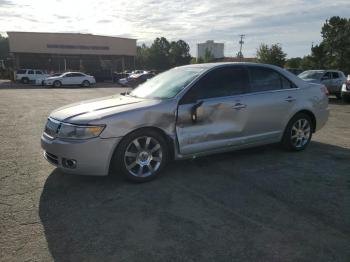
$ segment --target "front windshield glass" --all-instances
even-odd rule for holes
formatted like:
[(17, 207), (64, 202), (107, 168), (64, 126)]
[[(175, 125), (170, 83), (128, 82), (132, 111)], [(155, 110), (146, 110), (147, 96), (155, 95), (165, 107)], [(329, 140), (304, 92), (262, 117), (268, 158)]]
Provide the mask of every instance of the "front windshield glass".
[(202, 72), (206, 69), (199, 67), (179, 67), (167, 71), (156, 76), (150, 79), (144, 83), (140, 85), (129, 94), (132, 96), (143, 98), (155, 98), (166, 99), (171, 98), (175, 96)]
[(318, 71), (306, 71), (298, 75), (300, 77), (298, 78), (307, 79), (319, 79), (323, 76), (324, 72)]

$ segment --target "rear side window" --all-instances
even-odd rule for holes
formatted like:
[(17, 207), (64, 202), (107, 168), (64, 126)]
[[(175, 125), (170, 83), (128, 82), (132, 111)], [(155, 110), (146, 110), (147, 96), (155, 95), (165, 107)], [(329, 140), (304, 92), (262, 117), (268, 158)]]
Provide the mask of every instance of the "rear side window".
[(17, 74), (26, 74), (26, 71), (28, 70), (17, 70)]
[(71, 76), (76, 77), (80, 77), (85, 76), (83, 74), (79, 73), (72, 73)]
[(339, 78), (340, 77), (338, 72), (332, 72), (332, 78), (335, 79)]
[(29, 70), (28, 73), (29, 74), (34, 74), (34, 71), (33, 70)]
[(251, 88), (251, 92), (262, 92), (267, 91), (287, 89), (294, 88), (296, 87), (293, 83), (283, 76), (277, 72), (273, 70), (268, 68), (256, 67), (250, 67), (249, 70), (250, 79), (251, 83), (250, 82)]
[(203, 99), (219, 97), (223, 97), (237, 95), (245, 93), (247, 91), (249, 83), (249, 78), (247, 73), (244, 68), (234, 67), (225, 67), (221, 68), (215, 69), (207, 74), (196, 83), (186, 95), (185, 101), (194, 101), (199, 99)]

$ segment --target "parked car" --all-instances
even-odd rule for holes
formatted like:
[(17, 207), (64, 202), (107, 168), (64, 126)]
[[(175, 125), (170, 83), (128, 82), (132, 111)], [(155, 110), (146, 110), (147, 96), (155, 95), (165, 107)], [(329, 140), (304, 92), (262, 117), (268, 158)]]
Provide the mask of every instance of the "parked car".
[(346, 82), (343, 84), (341, 92), (341, 96), (344, 101), (345, 102), (350, 103), (350, 75), (348, 75)]
[(139, 84), (143, 83), (149, 79), (150, 79), (156, 75), (153, 73), (146, 72), (146, 73), (137, 74), (133, 74), (126, 78), (119, 79), (118, 83), (123, 86), (134, 87), (138, 86)]
[(66, 85), (77, 85), (79, 86), (88, 87), (96, 83), (96, 81), (94, 77), (80, 72), (68, 72), (61, 74), (58, 76), (54, 76), (46, 78), (42, 83), (46, 86), (52, 86), (57, 88)]
[(21, 70), (17, 70), (15, 74), (15, 80), (23, 83), (24, 84), (32, 83), (37, 84), (41, 84), (41, 80), (49, 76), (50, 75), (46, 73), (42, 70), (30, 69), (19, 69)]
[(270, 65), (247, 63), (216, 63), (181, 66), (160, 74), (141, 85), (129, 94), (119, 95), (77, 103), (60, 108), (51, 113), (46, 124), (41, 140), (44, 155), (49, 162), (67, 172), (89, 175), (106, 175), (116, 167), (130, 180), (142, 182), (155, 178), (171, 158), (182, 159), (279, 142), (288, 150), (300, 151), (306, 148), (311, 140), (312, 134), (324, 126), (328, 118), (328, 100), (326, 87), (319, 84), (307, 83), (284, 69)]
[(306, 81), (316, 83), (322, 84), (326, 86), (330, 94), (335, 95), (339, 100), (341, 97), (341, 88), (343, 84), (346, 80), (346, 78), (343, 72), (336, 70), (308, 70), (298, 75), (300, 78)]

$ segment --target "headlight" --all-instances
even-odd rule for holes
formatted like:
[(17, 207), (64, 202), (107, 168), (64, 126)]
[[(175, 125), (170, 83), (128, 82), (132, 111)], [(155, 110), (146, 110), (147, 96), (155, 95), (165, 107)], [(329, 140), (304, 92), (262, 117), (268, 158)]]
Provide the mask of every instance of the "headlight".
[(81, 126), (69, 124), (62, 123), (60, 127), (58, 132), (58, 136), (59, 138), (80, 139), (87, 139), (97, 137), (101, 134), (105, 126)]

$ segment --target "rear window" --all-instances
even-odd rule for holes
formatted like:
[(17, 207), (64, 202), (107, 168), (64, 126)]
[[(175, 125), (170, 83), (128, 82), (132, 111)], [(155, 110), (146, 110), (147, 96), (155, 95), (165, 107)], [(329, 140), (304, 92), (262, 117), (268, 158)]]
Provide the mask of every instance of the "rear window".
[(17, 70), (17, 74), (25, 74), (27, 70), (22, 70), (24, 69), (20, 70)]
[(256, 67), (252, 67), (248, 69), (250, 70), (249, 71), (251, 83), (251, 92), (261, 92), (266, 91), (286, 89), (295, 88), (295, 86), (293, 83), (277, 72), (271, 69), (267, 68)]
[(335, 79), (339, 78), (339, 73), (337, 72), (332, 72), (332, 78)]

